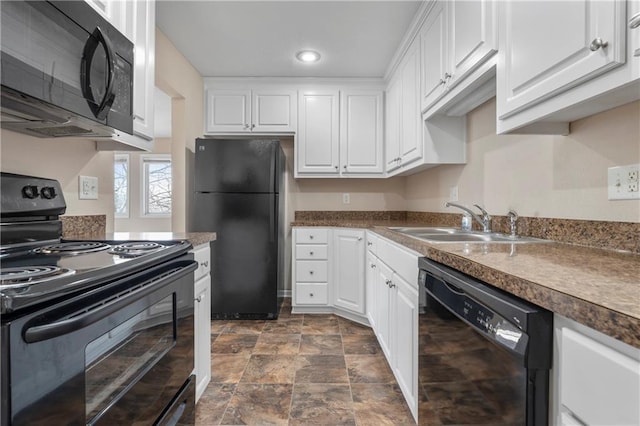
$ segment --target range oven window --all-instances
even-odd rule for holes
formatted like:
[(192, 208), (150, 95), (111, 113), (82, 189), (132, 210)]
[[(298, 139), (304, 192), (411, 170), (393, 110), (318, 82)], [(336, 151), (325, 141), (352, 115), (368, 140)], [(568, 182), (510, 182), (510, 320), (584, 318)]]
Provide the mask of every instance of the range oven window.
[(99, 414), (113, 402), (118, 399), (171, 349), (175, 345), (176, 337), (175, 296), (171, 294), (138, 314), (115, 327), (88, 344), (85, 351), (86, 417), (88, 422)]

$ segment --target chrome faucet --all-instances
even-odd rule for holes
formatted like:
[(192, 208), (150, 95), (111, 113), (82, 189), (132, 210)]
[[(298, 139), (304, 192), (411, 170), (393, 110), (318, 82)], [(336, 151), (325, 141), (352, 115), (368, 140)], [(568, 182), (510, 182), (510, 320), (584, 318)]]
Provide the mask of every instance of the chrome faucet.
[(513, 239), (517, 237), (517, 226), (518, 214), (513, 210), (509, 210), (507, 216), (509, 220), (510, 228), (510, 235)]
[(471, 215), (477, 222), (481, 224), (484, 232), (491, 232), (491, 217), (486, 210), (477, 204), (473, 205), (481, 211), (482, 217), (481, 217), (476, 213), (470, 209), (462, 205), (450, 202), (446, 202), (444, 207), (456, 207), (461, 209), (465, 211)]

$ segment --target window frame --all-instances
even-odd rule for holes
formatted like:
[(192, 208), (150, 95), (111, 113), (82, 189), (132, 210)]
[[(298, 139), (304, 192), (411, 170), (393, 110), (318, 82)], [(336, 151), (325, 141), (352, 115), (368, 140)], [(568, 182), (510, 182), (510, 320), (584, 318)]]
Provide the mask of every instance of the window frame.
[[(162, 219), (171, 218), (173, 209), (171, 207), (171, 212), (167, 213), (147, 213), (147, 196), (148, 192), (146, 163), (156, 161), (169, 162), (171, 165), (171, 172), (173, 172), (173, 164), (171, 155), (167, 154), (145, 154), (140, 156), (140, 173), (141, 177), (140, 182), (141, 187), (140, 192), (140, 217), (145, 218), (155, 218)], [(171, 173), (171, 186), (173, 190), (173, 173)]]
[[(114, 162), (113, 160), (114, 167), (113, 172), (114, 176), (114, 209), (113, 207), (114, 218), (119, 219), (126, 219), (130, 218), (131, 211), (130, 207), (131, 201), (131, 179), (132, 173), (131, 166), (131, 162), (129, 154), (121, 154), (117, 153), (119, 154), (114, 154)], [(126, 194), (125, 213), (119, 213), (116, 211), (115, 194), (115, 164), (124, 160), (127, 166), (126, 185)]]

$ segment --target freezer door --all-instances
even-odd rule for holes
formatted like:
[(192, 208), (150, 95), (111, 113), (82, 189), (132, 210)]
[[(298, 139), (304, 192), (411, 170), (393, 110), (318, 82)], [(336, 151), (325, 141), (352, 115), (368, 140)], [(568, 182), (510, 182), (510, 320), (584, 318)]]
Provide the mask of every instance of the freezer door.
[(277, 293), (279, 276), (278, 271), (279, 256), (278, 215), (279, 198), (277, 194), (209, 194), (195, 193), (194, 231), (213, 231), (217, 233), (217, 238), (211, 250), (212, 278), (211, 305), (213, 318), (233, 318), (237, 316), (249, 318), (272, 318), (277, 316)]
[(195, 192), (251, 193), (273, 193), (278, 192), (279, 180), (278, 154), (281, 150), (278, 141), (268, 140), (235, 140), (197, 139), (195, 157)]

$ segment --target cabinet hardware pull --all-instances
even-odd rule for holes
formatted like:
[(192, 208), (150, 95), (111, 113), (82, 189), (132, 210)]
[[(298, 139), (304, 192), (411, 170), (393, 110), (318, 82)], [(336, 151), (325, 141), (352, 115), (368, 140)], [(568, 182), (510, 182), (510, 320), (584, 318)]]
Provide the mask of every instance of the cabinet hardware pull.
[(255, 128), (255, 124), (251, 124), (251, 129), (254, 129)]
[(314, 297), (314, 294), (312, 293), (308, 294), (311, 296), (309, 297)]
[(309, 239), (313, 239), (314, 238), (312, 234), (311, 236), (310, 234)]
[(447, 82), (443, 79), (440, 79), (439, 81), (439, 85), (443, 85)]
[(358, 237), (357, 240), (357, 241), (361, 241), (362, 239), (362, 237)]
[(246, 129), (250, 128), (249, 127), (249, 124), (244, 124), (243, 128)]
[(208, 267), (209, 262), (207, 261), (205, 261), (199, 264), (204, 267)]
[(375, 264), (371, 264), (370, 267), (370, 268), (374, 269), (372, 268), (376, 268), (376, 265)]
[(630, 19), (628, 25), (630, 29), (634, 29), (640, 27), (640, 12), (638, 13), (637, 13), (632, 17)]
[(367, 242), (368, 247), (369, 246), (372, 246), (373, 245), (372, 242)]
[(194, 299), (196, 302), (200, 303), (202, 300), (202, 295), (199, 295), (198, 297)]
[(444, 77), (445, 79), (446, 80), (452, 77), (452, 75), (448, 73), (445, 73)]
[(314, 252), (312, 251), (309, 253), (312, 257), (314, 254)]
[(593, 40), (590, 45), (590, 50), (595, 52), (601, 48), (605, 48), (609, 45), (607, 41), (603, 41), (602, 39), (598, 37)]
[(397, 286), (391, 281), (390, 280), (389, 288), (393, 288)]
[(310, 270), (312, 271), (309, 271), (310, 275), (313, 275), (314, 271)]
[(338, 165), (334, 166), (336, 170), (338, 170), (338, 166), (336, 166)]

